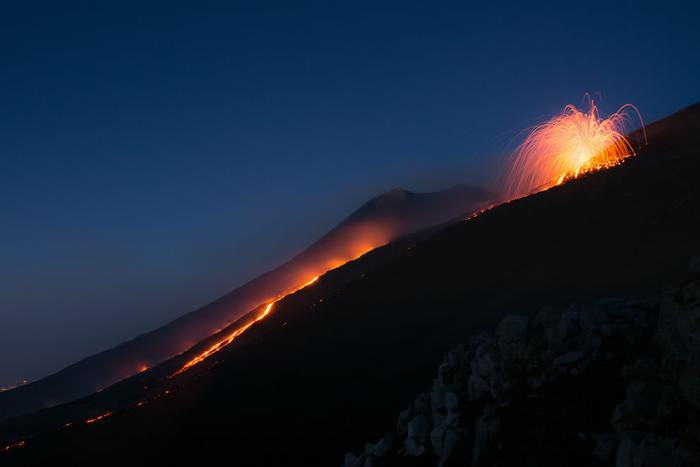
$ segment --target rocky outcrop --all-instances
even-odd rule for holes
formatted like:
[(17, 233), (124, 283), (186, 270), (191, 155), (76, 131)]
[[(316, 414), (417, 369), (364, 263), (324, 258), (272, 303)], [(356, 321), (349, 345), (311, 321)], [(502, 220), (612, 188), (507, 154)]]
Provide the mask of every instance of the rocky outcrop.
[(700, 465), (700, 275), (699, 258), (691, 261), (690, 269), (694, 277), (679, 288), (670, 292), (664, 299), (660, 307), (658, 326), (655, 339), (660, 352), (656, 356), (638, 359), (624, 368), (623, 376), (627, 382), (626, 398), (615, 409), (612, 421), (621, 439), (620, 447), (617, 452), (616, 465), (622, 467), (640, 467), (650, 465), (661, 465), (670, 467), (690, 465)]
[(502, 320), (493, 333), (482, 332), (448, 353), (439, 368), (432, 386), (399, 414), (396, 427), (376, 444), (368, 444), (362, 454), (347, 454), (343, 466), (420, 465), (520, 466), (591, 465), (624, 467), (679, 466), (700, 465), (700, 265), (700, 258), (691, 261), (691, 277), (686, 283), (658, 301), (602, 300), (594, 304), (542, 310), (533, 317), (511, 315)]

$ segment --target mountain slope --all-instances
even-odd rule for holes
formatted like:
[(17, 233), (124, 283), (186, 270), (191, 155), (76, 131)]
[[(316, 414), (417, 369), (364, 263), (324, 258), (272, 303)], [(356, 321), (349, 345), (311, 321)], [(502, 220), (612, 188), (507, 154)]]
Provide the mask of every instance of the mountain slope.
[[(683, 278), (688, 257), (695, 256), (700, 230), (700, 104), (648, 126), (649, 145), (620, 166), (493, 209), (467, 221), (456, 223), (416, 242), (391, 244), (322, 277), (317, 283), (277, 303), (274, 312), (212, 358), (174, 379), (159, 378), (180, 363), (177, 358), (130, 384), (105, 391), (114, 401), (146, 381), (160, 381), (163, 396), (151, 398), (146, 404), (118, 411), (100, 423), (86, 424), (76, 419), (72, 428), (28, 439), (25, 448), (13, 450), (6, 458), (7, 464), (38, 465), (51, 461), (69, 461), (76, 465), (118, 465), (163, 462), (204, 464), (224, 458), (239, 465), (338, 465), (347, 449), (360, 450), (366, 439), (378, 439), (395, 420), (394, 416), (432, 381), (433, 370), (447, 351), (483, 329), (492, 327), (507, 314), (533, 315), (544, 304), (558, 306), (610, 296), (650, 297)], [(97, 411), (93, 398), (0, 425), (0, 434), (17, 436), (56, 416), (68, 417), (85, 406)]]
[(259, 305), (325, 271), (380, 245), (412, 232), (443, 222), (478, 209), (490, 201), (490, 195), (479, 187), (459, 186), (447, 190), (428, 193), (413, 193), (396, 189), (370, 200), (311, 246), (283, 265), (254, 279), (212, 303), (185, 315), (162, 327), (105, 351), (85, 359), (39, 381), (0, 394), (0, 420), (72, 400), (97, 391), (139, 372), (144, 368), (152, 367), (190, 347), (228, 325)]

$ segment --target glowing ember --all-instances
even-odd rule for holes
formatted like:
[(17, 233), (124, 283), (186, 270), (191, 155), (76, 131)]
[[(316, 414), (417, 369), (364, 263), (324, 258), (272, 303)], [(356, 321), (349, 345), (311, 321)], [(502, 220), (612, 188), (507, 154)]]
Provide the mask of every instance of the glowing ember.
[(271, 311), (275, 303), (292, 294), (316, 282), (320, 278), (317, 276), (307, 282), (276, 298), (272, 301), (265, 305), (260, 314), (253, 320), (241, 326), (187, 362), (177, 371), (170, 376), (174, 377), (186, 371), (192, 367), (200, 363), (213, 354), (217, 352), (231, 343), (254, 324), (259, 321), (267, 317)]
[(93, 418), (87, 419), (85, 421), (86, 424), (91, 424), (102, 420), (112, 415), (114, 413), (110, 411), (104, 413)]
[(1, 448), (0, 449), (1, 452), (8, 452), (14, 449), (21, 448), (25, 446), (26, 446), (26, 441), (22, 440), (17, 442), (6, 445)]
[(491, 204), (483, 208), (468, 215), (465, 219), (466, 220), (470, 220), (475, 218), (486, 212), (491, 210), (499, 205), (500, 204)]
[(618, 165), (626, 158), (636, 154), (626, 134), (632, 116), (636, 115), (644, 128), (641, 117), (636, 107), (627, 103), (606, 119), (600, 117), (594, 101), (588, 97), (589, 110), (580, 110), (570, 104), (566, 106), (561, 114), (533, 128), (526, 140), (518, 147), (506, 179), (504, 189), (505, 199), (511, 199), (542, 190), (588, 173)]

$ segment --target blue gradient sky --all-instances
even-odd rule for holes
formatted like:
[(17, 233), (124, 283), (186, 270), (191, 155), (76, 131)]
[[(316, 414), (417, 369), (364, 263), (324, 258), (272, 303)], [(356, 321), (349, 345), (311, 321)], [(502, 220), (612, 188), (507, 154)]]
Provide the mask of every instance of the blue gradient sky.
[(202, 304), (294, 254), (370, 197), (395, 186), (416, 190), (435, 189), (458, 183), (484, 183), (517, 132), (560, 110), (568, 102), (579, 103), (585, 91), (601, 94), (603, 112), (634, 102), (649, 121), (700, 100), (699, 11), (688, 2), (559, 2), (550, 4), (483, 2), (401, 2), (260, 2), (17, 2), (20, 7), (2, 6), (0, 13), (0, 218), (0, 386), (22, 377), (33, 379), (167, 321)]

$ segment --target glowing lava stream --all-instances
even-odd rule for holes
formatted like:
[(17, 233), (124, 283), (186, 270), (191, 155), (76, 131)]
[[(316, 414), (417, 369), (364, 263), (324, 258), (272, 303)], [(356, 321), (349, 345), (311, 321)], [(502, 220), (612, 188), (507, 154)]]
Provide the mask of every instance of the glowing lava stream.
[(265, 305), (261, 313), (253, 320), (243, 325), (232, 332), (222, 339), (218, 341), (202, 352), (184, 364), (181, 368), (171, 375), (172, 378), (186, 371), (192, 367), (200, 363), (210, 356), (214, 354), (231, 343), (253, 325), (267, 317), (276, 303), (288, 296), (316, 282), (320, 276), (316, 276), (302, 285), (290, 291), (279, 296), (272, 301)]
[(9, 452), (14, 449), (21, 448), (26, 446), (26, 441), (22, 440), (6, 445), (1, 448), (0, 447), (0, 452)]
[(102, 420), (112, 415), (113, 413), (112, 411), (108, 411), (93, 418), (86, 419), (85, 422), (87, 424), (91, 424)]

